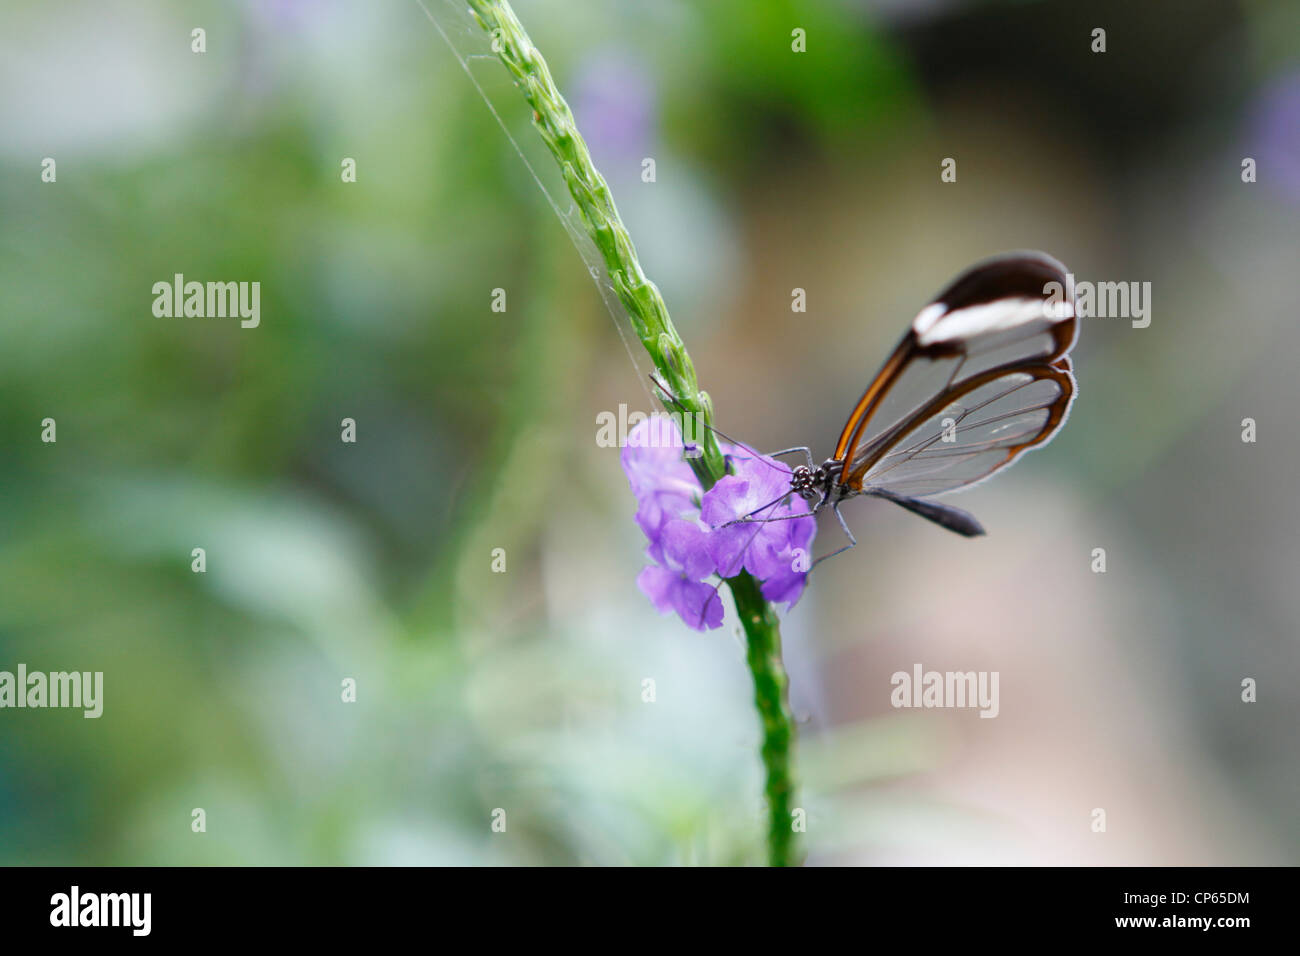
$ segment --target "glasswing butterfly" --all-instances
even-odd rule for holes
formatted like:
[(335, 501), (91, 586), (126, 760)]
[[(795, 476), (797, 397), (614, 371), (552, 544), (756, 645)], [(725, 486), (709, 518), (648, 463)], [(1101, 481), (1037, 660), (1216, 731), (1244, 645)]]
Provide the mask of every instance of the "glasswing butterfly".
[(807, 461), (789, 471), (789, 494), (797, 494), (810, 504), (807, 512), (775, 518), (758, 517), (770, 504), (730, 522), (757, 522), (814, 516), (830, 506), (850, 543), (818, 561), (857, 545), (839, 509), (840, 502), (861, 495), (887, 499), (953, 532), (969, 537), (985, 534), (977, 518), (962, 509), (925, 499), (973, 486), (1013, 463), (1024, 452), (1047, 443), (1064, 423), (1077, 391), (1068, 353), (1077, 339), (1078, 324), (1064, 265), (1040, 252), (1016, 252), (981, 261), (953, 281), (920, 311), (848, 416), (831, 457), (818, 466), (807, 446), (775, 452), (769, 458), (801, 452)]

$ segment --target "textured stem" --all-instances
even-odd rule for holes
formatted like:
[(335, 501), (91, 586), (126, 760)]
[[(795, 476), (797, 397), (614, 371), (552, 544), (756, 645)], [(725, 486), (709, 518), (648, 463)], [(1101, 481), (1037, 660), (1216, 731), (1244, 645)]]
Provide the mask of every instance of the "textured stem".
[(747, 661), (754, 682), (755, 700), (761, 723), (763, 738), (761, 753), (766, 773), (765, 791), (769, 809), (768, 847), (770, 866), (787, 866), (799, 863), (793, 823), (795, 788), (792, 765), (795, 724), (787, 702), (788, 679), (782, 663), (779, 624), (775, 611), (762, 598), (757, 582), (746, 574), (729, 581), (747, 638)]
[[(533, 111), (533, 122), (559, 165), (583, 223), (601, 256), (616, 293), (631, 318), (637, 335), (680, 406), (678, 410), (708, 424), (713, 420), (709, 395), (700, 390), (691, 359), (672, 322), (657, 286), (644, 275), (629, 235), (616, 208), (607, 183), (596, 168), (569, 107), (555, 85), (547, 65), (506, 0), (466, 0), (476, 19), (492, 40), (492, 48), (510, 72)], [(755, 700), (763, 731), (762, 757), (766, 773), (766, 794), (769, 806), (769, 863), (787, 865), (798, 862), (791, 815), (795, 787), (791, 765), (794, 725), (786, 700), (787, 680), (781, 660), (779, 622), (774, 610), (762, 597), (758, 582), (745, 572), (728, 581), (748, 642), (747, 658), (755, 686)], [(688, 460), (706, 490), (725, 474), (725, 463), (711, 431), (701, 428), (702, 455)]]

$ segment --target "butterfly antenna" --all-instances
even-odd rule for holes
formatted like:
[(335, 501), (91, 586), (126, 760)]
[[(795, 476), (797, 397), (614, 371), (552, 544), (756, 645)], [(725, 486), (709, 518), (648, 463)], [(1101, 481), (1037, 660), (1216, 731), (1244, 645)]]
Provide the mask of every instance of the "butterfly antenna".
[[(784, 475), (790, 475), (791, 471), (770, 461), (759, 452), (742, 442), (736, 440), (707, 422), (703, 422), (705, 428), (729, 443), (747, 451), (757, 460)], [(677, 407), (682, 415), (692, 414), (681, 401), (677, 399), (668, 387), (660, 380), (655, 372), (651, 372), (649, 376), (652, 381), (663, 393), (663, 400)]]

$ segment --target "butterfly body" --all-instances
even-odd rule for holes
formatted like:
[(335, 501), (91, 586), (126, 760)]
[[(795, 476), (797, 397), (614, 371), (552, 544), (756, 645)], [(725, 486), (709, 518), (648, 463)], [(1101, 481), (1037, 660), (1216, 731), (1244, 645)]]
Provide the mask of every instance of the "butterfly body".
[(850, 544), (836, 553), (856, 545), (856, 540), (839, 514), (838, 505), (848, 499), (861, 495), (880, 498), (891, 501), (956, 533), (969, 537), (984, 535), (986, 531), (974, 516), (962, 510), (945, 504), (897, 495), (884, 488), (859, 489), (838, 480), (836, 473), (842, 469), (843, 461), (832, 458), (825, 461), (821, 466), (800, 465), (791, 470), (790, 490), (804, 499), (811, 507), (809, 514), (816, 515), (829, 506), (840, 520)]

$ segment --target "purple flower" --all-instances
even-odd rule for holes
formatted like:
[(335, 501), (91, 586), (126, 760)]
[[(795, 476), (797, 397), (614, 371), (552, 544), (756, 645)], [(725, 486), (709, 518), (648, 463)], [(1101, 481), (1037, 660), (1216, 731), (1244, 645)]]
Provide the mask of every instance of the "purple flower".
[(649, 553), (656, 561), (663, 562), (662, 535), (665, 525), (672, 520), (688, 516), (693, 519), (698, 518), (701, 487), (690, 467), (683, 458), (683, 440), (680, 430), (672, 419), (665, 416), (654, 415), (634, 427), (621, 454), (622, 465), (638, 503), (636, 521), (650, 541)]
[(656, 563), (641, 571), (637, 584), (662, 614), (675, 610), (687, 625), (698, 630), (720, 627), (724, 610), (717, 586), (704, 579), (732, 577), (744, 569), (761, 581), (765, 599), (794, 606), (805, 587), (816, 526), (812, 517), (772, 520), (808, 512), (807, 503), (789, 492), (789, 469), (777, 461), (726, 445), (722, 449), (730, 456), (733, 473), (723, 477), (705, 494), (683, 455), (683, 440), (675, 421), (665, 416), (653, 416), (633, 428), (620, 459), (638, 504), (636, 520), (648, 539), (647, 555)]
[(697, 630), (714, 629), (722, 624), (723, 608), (717, 587), (702, 583), (702, 579), (715, 573), (705, 540), (708, 533), (690, 520), (676, 519), (665, 523), (661, 538), (662, 566), (654, 565), (644, 568), (638, 576), (638, 586), (661, 612), (676, 611), (685, 623)]
[[(784, 523), (792, 526), (789, 542), (776, 556), (780, 568), (762, 582), (761, 591), (765, 599), (774, 603), (785, 603), (791, 608), (797, 603), (803, 591), (812, 562), (811, 543), (816, 531), (815, 518), (795, 518)], [(803, 500), (795, 498), (796, 506)]]
[[(763, 582), (764, 597), (771, 601), (788, 603), (791, 608), (801, 595), (810, 565), (809, 552), (817, 526), (813, 517), (789, 518), (797, 514), (807, 514), (810, 506), (800, 497), (789, 493), (789, 468), (772, 459), (734, 451), (732, 459), (733, 473), (720, 479), (703, 497), (701, 517), (713, 530), (710, 540), (711, 554), (722, 576), (729, 577), (744, 569)], [(751, 520), (729, 524), (747, 518)]]

